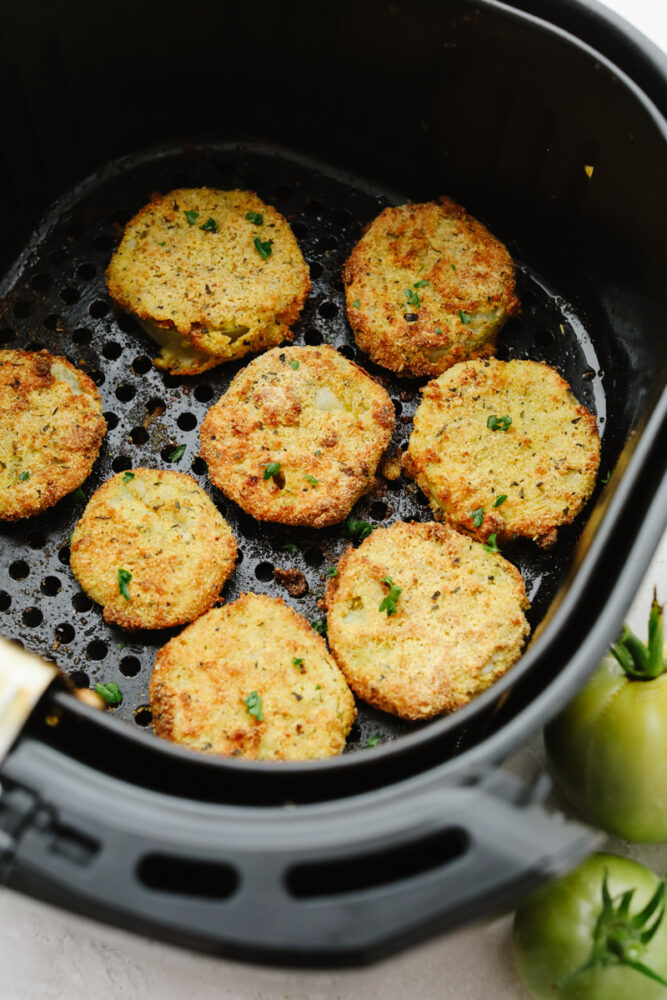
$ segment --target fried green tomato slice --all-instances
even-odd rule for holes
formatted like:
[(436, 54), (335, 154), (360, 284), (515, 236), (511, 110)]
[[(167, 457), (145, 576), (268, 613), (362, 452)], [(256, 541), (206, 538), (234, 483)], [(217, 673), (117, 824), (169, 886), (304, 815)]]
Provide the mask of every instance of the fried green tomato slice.
[(201, 452), (213, 483), (257, 520), (321, 527), (342, 521), (360, 497), (374, 487), (376, 467), (391, 438), (395, 420), (393, 405), (386, 391), (363, 370), (327, 346), (276, 348), (257, 358), (237, 374), (221, 399), (209, 410), (201, 426)]
[(70, 549), (71, 568), (78, 581), (89, 597), (102, 606), (105, 620), (128, 630), (162, 628), (190, 622), (213, 606), (234, 568), (237, 552), (236, 541), (228, 525), (211, 500), (191, 476), (178, 472), (144, 468), (137, 468), (113, 476), (93, 494), (73, 532)]
[(554, 368), (540, 362), (521, 360), (505, 362), (493, 359), (460, 363), (423, 388), (403, 466), (427, 496), (434, 511), (480, 540), (487, 541), (492, 534), (501, 544), (515, 536), (527, 537), (546, 549), (555, 542), (558, 528), (573, 521), (591, 495), (599, 466), (600, 442), (595, 417), (575, 399), (568, 384)]
[(347, 314), (358, 345), (373, 361), (403, 376), (435, 376), (461, 360), (495, 354), (496, 336), (506, 321), (520, 310), (516, 293), (514, 264), (505, 246), (455, 202), (442, 196), (438, 201), (389, 207), (368, 225), (359, 243), (354, 248), (344, 268)]
[(123, 237), (105, 273), (110, 294), (119, 305), (135, 315), (162, 350), (154, 364), (173, 373), (196, 374), (251, 352), (266, 349), (292, 338), (292, 330), (311, 287), (309, 271), (292, 230), (282, 215), (251, 191), (224, 191), (206, 187), (174, 190), (165, 195), (156, 194), (125, 227)]
[(150, 700), (154, 730), (158, 736), (208, 753), (266, 760), (300, 760), (324, 758), (341, 753), (356, 714), (353, 696), (321, 637), (311, 627), (308, 622), (279, 599), (248, 592), (229, 605), (209, 611), (158, 652), (150, 683)]
[(357, 549), (348, 548), (326, 590), (327, 634), (331, 650), (353, 692), (373, 706), (409, 720), (425, 719), (461, 708), (500, 677), (518, 660), (529, 631), (524, 612), (529, 606), (520, 572), (498, 553), (487, 551), (481, 544), (443, 524), (397, 522), (387, 528), (376, 528)]
[(0, 350), (0, 519), (11, 521), (36, 515), (55, 504), (64, 496), (79, 487), (90, 474), (106, 431), (99, 393), (92, 380), (63, 357), (54, 356), (44, 351)]

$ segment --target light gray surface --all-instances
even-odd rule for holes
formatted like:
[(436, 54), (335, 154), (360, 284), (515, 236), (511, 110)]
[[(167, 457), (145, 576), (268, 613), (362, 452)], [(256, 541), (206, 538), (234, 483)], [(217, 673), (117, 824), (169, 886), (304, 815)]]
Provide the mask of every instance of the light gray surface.
[[(404, 1000), (407, 996), (420, 1000), (523, 1000), (527, 996), (516, 981), (509, 956), (510, 916), (467, 928), (414, 949), (366, 970), (334, 973), (306, 973), (257, 968), (200, 956), (76, 917), (0, 889), (0, 1000), (160, 1000), (353, 1000)], [(608, 5), (634, 24), (667, 51), (667, 4), (662, 0), (608, 0)], [(666, 535), (633, 605), (629, 619), (633, 628), (644, 636), (652, 588), (657, 583), (663, 599), (667, 598), (667, 539)], [(667, 873), (667, 845), (656, 847), (629, 846), (618, 840), (609, 840), (607, 849), (645, 862), (661, 875)], [(539, 737), (513, 756), (506, 766), (521, 776), (532, 776), (545, 762)]]

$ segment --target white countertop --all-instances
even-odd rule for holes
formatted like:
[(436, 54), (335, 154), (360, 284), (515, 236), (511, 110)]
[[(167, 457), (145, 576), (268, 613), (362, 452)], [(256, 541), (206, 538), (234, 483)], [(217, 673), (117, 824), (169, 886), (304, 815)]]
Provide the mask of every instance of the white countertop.
[[(258, 968), (198, 955), (98, 924), (0, 889), (0, 1000), (68, 1000), (78, 996), (90, 1000), (292, 1000), (403, 1000), (408, 995), (420, 1000), (479, 1000), (521, 1000), (527, 996), (516, 981), (509, 954), (510, 916), (477, 925), (434, 940), (369, 969), (341, 972), (314, 973)], [(658, 0), (607, 0), (607, 5), (628, 19), (663, 49), (667, 51), (667, 4)], [(657, 583), (663, 600), (667, 597), (667, 540), (665, 536), (627, 618), (639, 635), (644, 635), (652, 588)], [(667, 873), (667, 845), (652, 847), (630, 846), (619, 840), (609, 840), (607, 849), (642, 861), (661, 874)], [(529, 777), (544, 763), (540, 737), (535, 739), (507, 762), (512, 772)]]

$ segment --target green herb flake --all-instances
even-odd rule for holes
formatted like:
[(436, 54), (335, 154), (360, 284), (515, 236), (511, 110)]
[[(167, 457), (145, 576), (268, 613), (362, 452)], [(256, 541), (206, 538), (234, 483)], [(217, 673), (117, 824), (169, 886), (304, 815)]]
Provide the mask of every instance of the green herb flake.
[(473, 511), (470, 515), (472, 522), (475, 527), (481, 527), (484, 517), (484, 508), (480, 507)]
[(129, 482), (135, 478), (135, 474), (131, 472), (127, 471), (123, 474), (121, 482), (125, 484)]
[(377, 732), (368, 737), (366, 744), (367, 747), (375, 747), (379, 742), (382, 735), (378, 732)]
[(72, 498), (74, 502), (81, 503), (86, 503), (86, 496), (84, 492), (80, 487), (72, 493)]
[(293, 556), (297, 555), (298, 549), (295, 543), (287, 543), (281, 546), (281, 551), (286, 551)]
[(244, 700), (248, 713), (256, 718), (259, 722), (263, 721), (263, 716), (262, 699), (257, 691), (252, 691)]
[(181, 444), (175, 448), (173, 452), (168, 456), (168, 461), (176, 463), (180, 461), (184, 454), (186, 449), (186, 444)]
[(207, 220), (200, 228), (202, 231), (216, 233), (218, 230), (218, 226), (216, 221), (210, 216)]
[(335, 567), (330, 567), (327, 572), (327, 578), (330, 579), (334, 578), (338, 576), (338, 569)]
[(263, 225), (263, 214), (253, 211), (248, 211), (245, 217), (248, 221), (255, 225), (259, 226)]
[(360, 302), (358, 298), (352, 302), (352, 306), (357, 309), (361, 308), (360, 307)]
[(461, 321), (464, 325), (472, 325), (472, 316), (466, 313), (459, 309), (458, 314)]
[(500, 494), (494, 502), (493, 507), (496, 508), (500, 507), (508, 498), (508, 495), (504, 494)]
[(386, 611), (387, 617), (397, 613), (397, 601), (403, 589), (394, 584), (391, 576), (385, 576), (382, 582), (390, 588), (388, 593), (383, 599), (378, 608), (379, 612)]
[(121, 704), (123, 700), (123, 696), (117, 683), (112, 682), (101, 684), (99, 683), (95, 685), (95, 692), (99, 694), (109, 706), (116, 706)]
[(267, 464), (265, 470), (263, 474), (263, 479), (268, 480), (278, 475), (280, 471), (281, 467), (279, 462), (272, 462)]
[(30, 477), (30, 472), (26, 470), (26, 471), (21, 472), (17, 478), (21, 481), (28, 481)]
[(435, 327), (435, 333), (439, 335), (443, 334), (442, 333), (442, 331), (440, 327)]
[(314, 455), (318, 457), (322, 455), (322, 451), (319, 449), (317, 449), (314, 453)]
[(607, 484), (609, 481), (611, 473), (609, 470), (601, 480), (602, 484)]
[(117, 576), (119, 592), (126, 600), (130, 599), (129, 587), (128, 586), (132, 579), (132, 573), (120, 567), (117, 571)]
[(427, 280), (421, 280), (413, 284), (413, 288), (417, 289), (429, 286), (430, 282)]
[(298, 370), (300, 366), (300, 363), (298, 359), (293, 359), (295, 360), (289, 360), (288, 362), (290, 367), (294, 370)]
[(191, 226), (195, 225), (197, 220), (199, 216), (199, 212), (194, 210), (184, 211), (188, 224)]
[(493, 431), (501, 430), (503, 431), (507, 431), (512, 423), (512, 418), (509, 416), (497, 416), (493, 415), (488, 417), (487, 422), (487, 427)]
[(482, 546), (487, 551), (491, 553), (499, 553), (500, 551), (497, 544), (497, 537), (495, 533), (491, 533), (488, 537), (487, 543)]
[(311, 485), (315, 486), (319, 485), (319, 479), (311, 475), (307, 475), (305, 478)]
[(456, 267), (455, 264), (451, 263), (450, 266), (453, 271), (456, 271)]
[(259, 237), (255, 236), (253, 241), (254, 245), (262, 260), (266, 261), (272, 255), (272, 246), (273, 240), (262, 241)]
[(312, 627), (319, 635), (324, 636), (327, 630), (326, 622), (322, 619), (317, 619), (312, 623)]
[(301, 673), (305, 673), (304, 659), (299, 657), (292, 657), (292, 663)]
[(317, 684), (319, 685), (316, 685), (315, 690), (321, 690), (321, 684)]
[(404, 289), (404, 294), (406, 295), (408, 307), (409, 306), (416, 308), (420, 308), (420, 301), (418, 293), (412, 289)]
[(367, 521), (357, 520), (350, 516), (347, 520), (345, 526), (347, 533), (352, 537), (360, 541), (366, 538), (373, 530), (373, 525)]

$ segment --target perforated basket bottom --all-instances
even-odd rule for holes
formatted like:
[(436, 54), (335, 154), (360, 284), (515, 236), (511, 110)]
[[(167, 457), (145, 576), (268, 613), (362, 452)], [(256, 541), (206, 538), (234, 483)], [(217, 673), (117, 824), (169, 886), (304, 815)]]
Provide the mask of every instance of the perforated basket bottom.
[[(328, 573), (349, 543), (342, 525), (320, 531), (257, 523), (211, 486), (198, 451), (198, 428), (209, 406), (219, 398), (244, 362), (223, 366), (196, 377), (176, 377), (159, 372), (151, 363), (155, 348), (130, 317), (114, 311), (105, 288), (104, 271), (124, 224), (156, 192), (187, 185), (253, 189), (288, 218), (310, 266), (313, 288), (295, 332), (295, 344), (330, 343), (381, 380), (392, 397), (398, 415), (392, 449), (406, 446), (423, 380), (400, 380), (374, 365), (357, 349), (345, 315), (341, 268), (364, 226), (388, 203), (407, 199), (335, 173), (301, 159), (260, 147), (222, 146), (170, 148), (113, 163), (56, 203), (1, 285), (0, 344), (61, 354), (88, 372), (99, 387), (109, 430), (93, 473), (82, 487), (86, 498), (113, 473), (142, 465), (187, 471), (208, 491), (230, 524), (239, 542), (239, 562), (222, 596), (227, 603), (246, 590), (280, 596), (310, 621), (325, 617), (318, 607)], [(0, 526), (0, 630), (56, 662), (80, 687), (115, 680), (123, 692), (123, 702), (114, 714), (130, 724), (149, 726), (148, 683), (156, 651), (178, 630), (128, 633), (104, 623), (100, 609), (82, 593), (69, 568), (68, 540), (85, 502), (73, 494), (39, 517)], [(518, 262), (518, 283), (523, 313), (503, 330), (498, 356), (544, 360), (558, 368), (581, 401), (596, 412), (603, 430), (605, 403), (597, 357), (586, 325), (540, 275)], [(539, 622), (556, 590), (580, 527), (581, 523), (562, 531), (557, 547), (546, 553), (525, 542), (508, 546), (504, 554), (521, 569), (532, 605), (531, 626)], [(426, 500), (413, 484), (403, 479), (358, 502), (354, 514), (375, 524), (431, 519)], [(358, 720), (348, 740), (347, 753), (365, 747), (371, 734), (388, 740), (415, 727), (360, 703)], [(273, 579), (274, 567), (297, 568), (307, 577), (308, 594), (294, 599)], [(177, 445), (186, 447), (177, 466), (167, 459)]]

